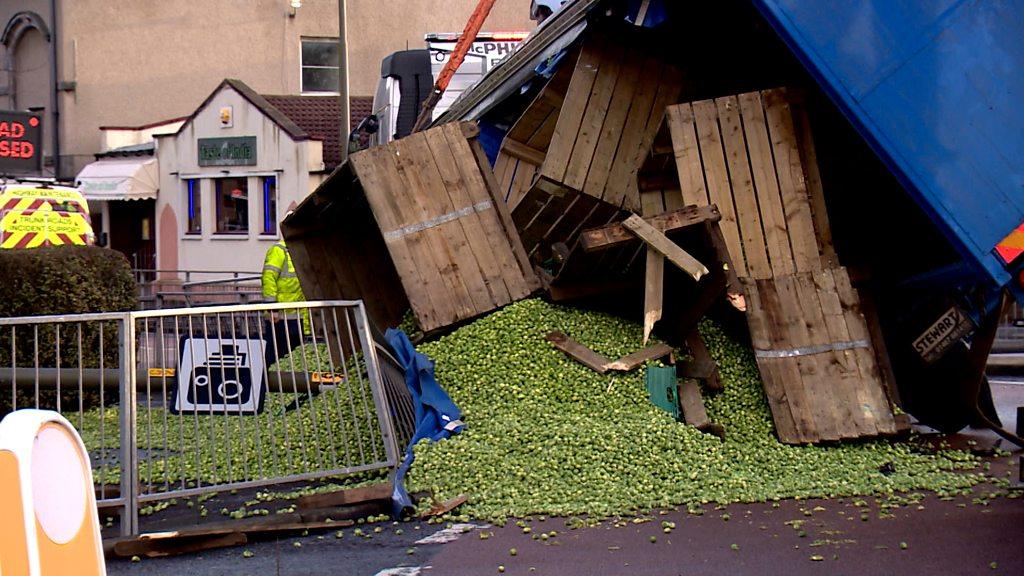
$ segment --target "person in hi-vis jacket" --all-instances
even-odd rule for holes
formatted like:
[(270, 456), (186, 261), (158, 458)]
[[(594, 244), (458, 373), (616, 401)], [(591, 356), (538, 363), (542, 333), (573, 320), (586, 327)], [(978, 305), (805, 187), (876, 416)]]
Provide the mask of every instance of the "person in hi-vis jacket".
[[(283, 239), (270, 246), (266, 254), (261, 277), (263, 299), (268, 302), (299, 302), (305, 300), (288, 248)], [(304, 334), (308, 330), (305, 320), (305, 312), (299, 309), (285, 309), (270, 311), (264, 338), (266, 342), (265, 364), (268, 368), (301, 344)]]

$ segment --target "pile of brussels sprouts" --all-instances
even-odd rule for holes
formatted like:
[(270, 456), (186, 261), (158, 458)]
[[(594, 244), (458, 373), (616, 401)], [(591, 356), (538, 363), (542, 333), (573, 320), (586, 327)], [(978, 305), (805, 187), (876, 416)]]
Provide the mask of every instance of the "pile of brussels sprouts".
[(707, 320), (699, 327), (720, 370), (725, 392), (705, 397), (709, 417), (727, 428), (724, 441), (677, 422), (648, 401), (642, 369), (626, 374), (599, 375), (552, 348), (543, 336), (557, 329), (608, 358), (617, 358), (640, 348), (642, 326), (608, 315), (555, 305), (534, 299), (515, 303), (418, 349), (436, 360), (436, 377), (463, 412), (468, 428), (456, 437), (436, 443), (422, 442), (415, 447), (416, 459), (409, 478), (409, 491), (432, 490), (438, 501), (467, 493), (471, 499), (459, 512), (479, 519), (496, 521), (532, 515), (587, 515), (594, 519), (683, 504), (694, 511), (709, 503), (755, 502), (797, 497), (830, 497), (894, 493), (921, 488), (950, 494), (969, 488), (985, 477), (974, 471), (979, 461), (962, 451), (920, 455), (905, 444), (889, 440), (826, 446), (789, 446), (778, 443), (752, 351), (731, 339), (717, 326)]

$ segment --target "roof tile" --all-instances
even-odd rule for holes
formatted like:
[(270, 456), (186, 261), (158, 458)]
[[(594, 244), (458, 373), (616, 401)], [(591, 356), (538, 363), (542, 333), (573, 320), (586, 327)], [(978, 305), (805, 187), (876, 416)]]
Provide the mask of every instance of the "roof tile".
[[(337, 120), (340, 115), (340, 96), (283, 95), (263, 95), (264, 99), (312, 138), (323, 140), (323, 157), (326, 169), (330, 170), (337, 166), (341, 158), (341, 138)], [(372, 112), (372, 97), (352, 96), (350, 100), (350, 130), (355, 128), (362, 120)]]

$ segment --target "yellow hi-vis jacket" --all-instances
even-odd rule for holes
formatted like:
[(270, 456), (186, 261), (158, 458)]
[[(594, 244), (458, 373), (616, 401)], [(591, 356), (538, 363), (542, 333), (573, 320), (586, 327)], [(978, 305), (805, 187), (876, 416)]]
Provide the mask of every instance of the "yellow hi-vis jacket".
[[(275, 302), (296, 302), (305, 300), (292, 260), (283, 239), (271, 246), (267, 251), (262, 272), (262, 295), (266, 301)], [(297, 310), (289, 309), (284, 311), (292, 315)]]

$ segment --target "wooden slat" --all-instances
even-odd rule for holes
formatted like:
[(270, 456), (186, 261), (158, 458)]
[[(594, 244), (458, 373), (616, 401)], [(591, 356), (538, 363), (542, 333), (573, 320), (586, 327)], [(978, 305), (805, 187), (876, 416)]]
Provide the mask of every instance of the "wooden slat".
[(879, 315), (874, 297), (870, 292), (858, 291), (860, 298), (861, 310), (865, 318), (872, 345), (890, 406), (898, 406), (902, 405), (887, 347), (881, 328)]
[[(636, 173), (643, 157), (640, 153), (644, 138), (644, 134), (651, 109), (658, 94), (659, 85), (654, 82), (641, 82), (634, 93), (629, 111), (622, 129), (622, 135), (603, 190), (602, 198), (614, 205), (621, 206), (627, 198), (626, 194), (631, 182), (635, 186)], [(658, 78), (665, 66), (659, 56), (651, 55), (647, 57), (641, 73), (643, 78)], [(636, 203), (628, 207), (633, 210), (639, 210), (639, 198), (636, 198)]]
[(667, 107), (667, 122), (670, 132), (673, 145), (673, 154), (679, 180), (683, 202), (687, 205), (703, 205), (712, 203), (709, 199), (705, 184), (694, 120), (694, 111), (690, 103)]
[(592, 163), (598, 169), (604, 169), (594, 154), (609, 112), (609, 108), (619, 75), (619, 71), (625, 54), (624, 45), (618, 42), (608, 42), (601, 51), (598, 74), (593, 83), (585, 113), (582, 119), (572, 153), (568, 163), (562, 183), (576, 190), (582, 190)]
[[(447, 289), (423, 239), (414, 234), (385, 240), (409, 298), (411, 306), (421, 324), (427, 326), (442, 326), (454, 321), (455, 313)], [(363, 183), (364, 190), (380, 228), (385, 232), (400, 229), (405, 218), (399, 200), (401, 191), (404, 186), (398, 178), (390, 152), (384, 147), (375, 147), (353, 155), (350, 160), (357, 175)], [(426, 264), (419, 267), (418, 262)]]
[(525, 143), (532, 148), (539, 150), (543, 150), (546, 154), (551, 142), (560, 112), (559, 108), (553, 108), (538, 129)]
[(729, 174), (729, 179), (735, 204), (740, 235), (749, 274), (755, 278), (768, 278), (772, 276), (759, 212), (749, 165), (749, 159), (743, 133), (738, 100), (735, 96), (715, 99)]
[(515, 140), (507, 139), (503, 142), (501, 150), (506, 154), (512, 157), (530, 164), (536, 166), (542, 165), (545, 157), (545, 152)]
[(638, 368), (650, 361), (669, 356), (673, 351), (672, 347), (666, 344), (661, 343), (645, 348), (622, 357), (606, 364), (607, 369), (615, 371), (629, 372)]
[(717, 112), (713, 101), (700, 101), (692, 104), (708, 193), (711, 203), (716, 205), (722, 215), (721, 226), (732, 261), (739, 277), (748, 277), (749, 273), (746, 264), (737, 221), (736, 209), (733, 201), (726, 163), (717, 120)]
[(546, 338), (554, 347), (578, 362), (599, 373), (603, 374), (608, 371), (607, 365), (611, 362), (608, 359), (569, 337), (562, 332), (556, 331), (548, 334)]
[(822, 183), (811, 129), (805, 106), (802, 98), (795, 98), (792, 90), (786, 90), (791, 103), (791, 108), (801, 161), (805, 174), (807, 187), (810, 197), (811, 212), (815, 230), (824, 265), (832, 267), (838, 266), (838, 259), (835, 252), (827, 211)]
[(643, 345), (647, 344), (654, 325), (662, 316), (662, 310), (664, 275), (664, 257), (652, 248), (648, 248), (646, 252), (645, 283)]
[(798, 271), (816, 271), (822, 268), (810, 209), (810, 205), (789, 104), (785, 98), (785, 93), (780, 91), (767, 91), (763, 94), (767, 122), (769, 128), (782, 201), (786, 216), (787, 227), (794, 256), (794, 263)]
[[(814, 442), (818, 437), (811, 406), (803, 385), (803, 372), (797, 358), (762, 358), (760, 363), (776, 363), (780, 379), (772, 383), (773, 386), (782, 388), (785, 399), (785, 409), (790, 411), (795, 428), (802, 442)], [(795, 306), (784, 291), (780, 291), (777, 279), (757, 280), (757, 287), (762, 299), (762, 304), (768, 313), (766, 321), (771, 339), (771, 350), (789, 350), (795, 348), (797, 341), (794, 326), (796, 322), (802, 321), (795, 313)], [(766, 380), (765, 385), (770, 385)]]
[[(484, 177), (494, 178), (489, 169), (481, 167), (469, 143), (464, 137), (456, 122), (440, 127), (458, 167), (471, 200), (475, 204), (492, 202), (491, 209), (480, 211), (477, 216), (490, 246), (491, 257), (499, 264), (503, 281), (511, 299), (517, 300), (532, 292), (531, 283), (524, 273), (522, 265), (516, 257), (515, 247), (520, 245), (518, 236), (513, 229), (510, 234), (502, 221), (500, 209), (505, 206), (497, 197), (496, 184), (488, 184)], [(530, 278), (535, 278), (530, 267), (528, 273)], [(495, 193), (491, 192), (489, 186), (493, 187)]]
[[(811, 441), (840, 439), (835, 417), (832, 413), (832, 399), (819, 392), (819, 385), (825, 377), (822, 366), (818, 362), (820, 354), (807, 354), (785, 359), (796, 363), (801, 377), (795, 382), (786, 384), (788, 393), (792, 399), (794, 389), (800, 389), (804, 401), (801, 413), (794, 416), (805, 422)], [(796, 275), (770, 279), (774, 286), (780, 306), (781, 317), (776, 318), (775, 324), (785, 342), (785, 347), (781, 346), (777, 349), (788, 350), (808, 348), (816, 345), (811, 333), (811, 323), (803, 311), (801, 300), (801, 295), (798, 291)]]
[(702, 430), (707, 428), (711, 425), (698, 384), (695, 380), (685, 379), (679, 383), (679, 398), (684, 420), (688, 424)]
[[(467, 240), (473, 261), (465, 265), (478, 270), (461, 270), (466, 276), (479, 281), (487, 297), (486, 303), (478, 303), (477, 311), (482, 312), (510, 303), (511, 296), (504, 279), (502, 269), (495, 257), (482, 222), (482, 218), (476, 213), (456, 220)], [(438, 173), (452, 205), (457, 209), (468, 206), (472, 206), (476, 203), (470, 193), (468, 184), (464, 180), (443, 132), (436, 130), (428, 130), (424, 135)]]
[[(790, 370), (784, 370), (782, 363), (771, 359), (758, 359), (757, 364), (762, 377), (764, 388), (779, 440), (788, 443), (799, 443), (803, 441), (803, 434), (798, 429), (791, 410), (785, 386), (786, 378), (791, 376)], [(766, 305), (766, 296), (760, 293), (757, 280), (746, 279), (743, 286), (747, 299), (747, 318), (754, 350), (766, 350), (774, 348), (773, 339), (769, 326), (769, 313), (770, 305)], [(798, 371), (795, 376), (799, 378)]]
[[(649, 115), (638, 146), (634, 149), (626, 152), (630, 155), (623, 159), (630, 168), (630, 172), (626, 177), (627, 191), (624, 206), (628, 207), (633, 206), (640, 207), (636, 175), (644, 160), (651, 152), (654, 145), (655, 138), (664, 121), (666, 107), (677, 102), (681, 91), (682, 81), (682, 74), (680, 70), (666, 62), (659, 76), (659, 86), (653, 104), (649, 110)], [(667, 201), (666, 210), (681, 203), (680, 198), (677, 202)], [(612, 185), (618, 184), (612, 180)]]
[(510, 210), (515, 208), (530, 189), (532, 185), (539, 168), (524, 161), (517, 161), (515, 165), (514, 177), (509, 192), (507, 204)]
[(711, 356), (706, 344), (703, 339), (698, 330), (694, 329), (690, 333), (685, 340), (693, 359), (692, 367), (700, 371), (699, 378), (703, 380), (706, 387), (713, 392), (719, 392), (724, 390), (717, 365)]
[(560, 112), (541, 174), (557, 182), (563, 181), (586, 109), (590, 94), (597, 76), (605, 39), (601, 36), (595, 36), (584, 45), (574, 67), (574, 71)]
[(541, 242), (547, 245), (552, 245), (556, 243), (564, 243), (570, 251), (575, 244), (577, 238), (579, 225), (595, 210), (597, 201), (584, 194), (574, 193), (566, 197), (568, 203), (561, 209), (562, 213), (542, 236)]
[[(804, 383), (809, 389), (813, 400), (819, 405), (818, 412), (828, 425), (824, 426), (818, 421), (818, 429), (824, 440), (833, 439), (850, 439), (865, 435), (855, 418), (853, 411), (857, 404), (853, 395), (848, 394), (847, 382), (843, 381), (836, 352), (830, 351), (807, 356), (807, 360), (813, 360), (817, 366), (819, 377), (814, 379), (805, 378)], [(819, 290), (810, 273), (803, 273), (793, 276), (798, 299), (810, 337), (810, 346), (828, 345), (836, 341), (829, 327), (829, 321), (824, 315), (821, 300), (830, 295)], [(825, 431), (834, 431), (836, 435), (829, 437)]]
[(622, 136), (624, 127), (635, 92), (640, 85), (643, 57), (639, 50), (630, 47), (626, 53), (602, 129), (593, 157), (594, 165), (589, 172), (583, 186), (582, 190), (595, 197), (602, 197), (610, 172), (610, 166), (614, 161)]
[(749, 155), (750, 165), (765, 236), (766, 246), (771, 264), (771, 271), (774, 276), (790, 275), (796, 271), (786, 226), (786, 221), (781, 199), (764, 112), (759, 93), (748, 93), (738, 96)]
[[(861, 372), (857, 355), (854, 350), (833, 351), (830, 359), (839, 377), (838, 384), (841, 388), (839, 395), (846, 404), (851, 421), (861, 435), (873, 435), (877, 433), (876, 418), (872, 409), (864, 410), (864, 402), (859, 393), (863, 376)], [(819, 296), (819, 301), (831, 342), (850, 342), (851, 338), (847, 327), (843, 309), (831, 270), (825, 270), (813, 274), (812, 279)]]
[(475, 158), (476, 171), (469, 170), (478, 179), (482, 179), (484, 185), (481, 190), (480, 201), (490, 199), (493, 203), (505, 242), (510, 247), (515, 260), (519, 266), (518, 280), (521, 280), (524, 291), (518, 292), (514, 299), (522, 298), (536, 290), (541, 286), (534, 272), (533, 268), (520, 240), (508, 208), (501, 197), (486, 155), (478, 141), (455, 140), (454, 131), (449, 137), (449, 143), (452, 147), (453, 153), (459, 154), (460, 149), (463, 154), (468, 148), (469, 154), (466, 159)]
[(512, 180), (514, 176), (515, 166), (519, 161), (500, 149), (494, 165), (495, 176), (505, 194), (506, 202), (508, 202), (511, 190)]
[(639, 216), (635, 214), (624, 220), (622, 224), (651, 247), (663, 255), (671, 262), (692, 277), (695, 281), (699, 281), (701, 277), (709, 272), (706, 267), (656, 229)]
[(390, 500), (392, 495), (392, 487), (390, 483), (378, 483), (371, 485), (331, 492), (308, 495), (299, 498), (297, 502), (299, 510), (305, 510), (355, 504), (375, 500)]
[[(436, 200), (437, 188), (442, 186), (435, 170), (431, 170), (424, 160), (423, 135), (419, 133), (393, 142), (388, 147), (394, 151), (393, 157), (398, 169), (398, 174), (405, 186), (405, 206), (409, 207), (408, 217), (402, 224), (407, 226), (429, 221), (455, 209), (440, 205)], [(461, 268), (470, 262), (465, 253), (468, 247), (459, 244), (457, 236), (451, 233), (451, 222), (422, 230), (408, 235), (423, 237), (430, 248), (430, 255), (441, 276), (450, 295), (454, 310), (453, 321), (472, 317), (476, 311), (469, 288), (461, 273)]]
[[(721, 218), (715, 206), (689, 206), (677, 210), (650, 216), (645, 216), (644, 220), (659, 232), (666, 233), (707, 222), (716, 222)], [(583, 231), (580, 238), (582, 248), (586, 251), (593, 251), (611, 248), (637, 240), (635, 235), (619, 222), (599, 228), (595, 228)]]
[[(861, 369), (862, 381), (862, 396), (869, 400), (875, 412), (877, 429), (880, 434), (892, 434), (897, 432), (891, 408), (882, 388), (880, 373), (872, 350), (865, 348), (854, 348)], [(870, 337), (857, 295), (844, 268), (832, 269), (832, 275), (835, 280), (836, 289), (844, 309), (844, 314), (851, 339), (870, 341)]]

